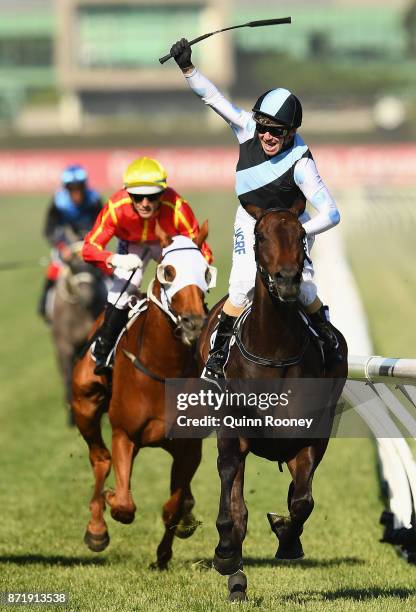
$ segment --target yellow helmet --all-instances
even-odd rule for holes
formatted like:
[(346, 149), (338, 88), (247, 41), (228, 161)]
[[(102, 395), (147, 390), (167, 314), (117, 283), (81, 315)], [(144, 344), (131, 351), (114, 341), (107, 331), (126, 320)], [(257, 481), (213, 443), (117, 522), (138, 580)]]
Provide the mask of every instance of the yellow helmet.
[(124, 174), (123, 179), (125, 189), (130, 193), (135, 194), (153, 194), (158, 193), (166, 189), (167, 185), (166, 181), (167, 174), (163, 166), (156, 160), (146, 157), (141, 157), (132, 162), (127, 168)]

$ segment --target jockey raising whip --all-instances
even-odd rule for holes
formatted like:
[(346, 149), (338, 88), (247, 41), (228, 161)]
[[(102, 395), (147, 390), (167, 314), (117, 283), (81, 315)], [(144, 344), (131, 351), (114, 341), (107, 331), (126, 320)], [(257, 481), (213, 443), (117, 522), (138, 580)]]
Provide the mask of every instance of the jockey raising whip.
[[(190, 41), (189, 42), (189, 46), (194, 46), (193, 45), (218, 33), (240, 28), (247, 27), (259, 27), (275, 25), (282, 24), (291, 24), (291, 17), (287, 17), (285, 18), (278, 18), (263, 20), (253, 21), (243, 24), (229, 27), (225, 28), (209, 33), (200, 36)], [(165, 56), (159, 59), (159, 63), (163, 64), (171, 58), (175, 56), (171, 52)]]
[[(236, 319), (248, 304), (247, 294), (254, 286), (256, 271), (254, 244), (254, 228), (256, 221), (245, 209), (250, 204), (263, 209), (273, 208), (296, 209), (307, 236), (308, 250), (312, 247), (315, 235), (328, 230), (339, 222), (340, 216), (335, 202), (319, 174), (311, 152), (297, 132), (302, 122), (302, 107), (298, 98), (285, 88), (272, 89), (259, 97), (251, 112), (244, 111), (234, 105), (204, 76), (192, 65), (190, 44), (185, 38), (172, 45), (170, 53), (182, 71), (190, 87), (204, 103), (212, 108), (229, 124), (238, 140), (240, 148), (236, 177), (236, 192), (240, 202), (235, 219), (235, 240), (228, 298), (224, 304), (214, 345), (210, 353), (202, 376), (210, 381), (224, 377), (224, 368), (228, 355), (229, 344)], [(314, 270), (311, 263), (305, 261), (299, 298), (300, 304), (323, 340), (326, 366), (341, 359), (338, 347), (338, 342), (327, 317), (327, 309), (317, 295), (317, 289), (313, 279)], [(305, 210), (306, 198), (318, 212), (312, 219)]]

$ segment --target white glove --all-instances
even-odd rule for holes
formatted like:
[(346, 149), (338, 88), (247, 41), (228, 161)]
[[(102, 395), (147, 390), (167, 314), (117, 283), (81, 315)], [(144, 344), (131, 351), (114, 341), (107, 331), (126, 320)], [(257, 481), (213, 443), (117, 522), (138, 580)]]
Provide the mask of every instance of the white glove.
[(126, 255), (118, 254), (113, 254), (109, 260), (110, 265), (113, 267), (118, 267), (127, 271), (132, 270), (143, 267), (143, 262), (139, 256), (135, 254), (124, 254)]

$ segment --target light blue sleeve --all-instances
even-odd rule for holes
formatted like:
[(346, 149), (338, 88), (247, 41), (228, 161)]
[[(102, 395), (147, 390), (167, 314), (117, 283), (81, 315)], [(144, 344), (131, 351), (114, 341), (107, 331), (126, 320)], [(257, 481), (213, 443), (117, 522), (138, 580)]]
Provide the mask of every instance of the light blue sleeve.
[(296, 164), (294, 170), (294, 180), (307, 199), (318, 212), (315, 216), (305, 222), (303, 226), (308, 236), (312, 236), (324, 232), (338, 224), (340, 220), (340, 214), (335, 201), (326, 186), (319, 174), (314, 160), (309, 158), (302, 158)]
[(217, 88), (217, 87), (196, 69), (190, 75), (186, 75), (186, 80), (193, 91), (205, 104), (209, 106), (223, 118), (229, 124), (236, 135), (240, 143), (246, 141), (254, 135), (255, 127), (255, 123), (252, 117), (252, 114), (232, 104)]

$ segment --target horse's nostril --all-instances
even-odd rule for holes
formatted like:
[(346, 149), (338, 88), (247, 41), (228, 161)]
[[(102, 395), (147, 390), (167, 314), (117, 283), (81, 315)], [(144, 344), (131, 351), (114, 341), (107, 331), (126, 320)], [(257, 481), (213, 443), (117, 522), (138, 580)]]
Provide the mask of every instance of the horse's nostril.
[(294, 269), (282, 269), (281, 271), (277, 272), (274, 276), (275, 280), (278, 281), (287, 281), (285, 282), (293, 281), (297, 282), (296, 281), (299, 275), (298, 271)]
[(202, 317), (195, 315), (185, 315), (181, 317), (181, 324), (184, 330), (189, 332), (200, 331), (202, 328), (204, 320)]

